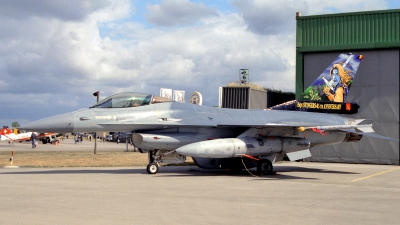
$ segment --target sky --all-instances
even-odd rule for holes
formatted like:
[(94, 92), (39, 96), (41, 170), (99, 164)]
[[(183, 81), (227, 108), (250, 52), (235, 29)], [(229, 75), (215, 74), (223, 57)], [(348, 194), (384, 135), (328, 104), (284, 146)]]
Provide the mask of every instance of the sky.
[(199, 91), (203, 97), (203, 106), (218, 106), (218, 87), (226, 86), (229, 82), (239, 82), (239, 70), (245, 68), (250, 71), (250, 82), (264, 87), (285, 91), (295, 92), (295, 13), (300, 12), (302, 16), (349, 12), (394, 9), (400, 8), (400, 2), (396, 0), (338, 0), (334, 1), (322, 0), (228, 0), (224, 1), (206, 0), (73, 0), (65, 1), (43, 0), (0, 0), (0, 126), (11, 126), (11, 122), (18, 121), (20, 125), (39, 119), (92, 106), (96, 101), (93, 93), (99, 90), (101, 99), (120, 92), (138, 92), (159, 95), (161, 87), (186, 91), (186, 103), (192, 91)]

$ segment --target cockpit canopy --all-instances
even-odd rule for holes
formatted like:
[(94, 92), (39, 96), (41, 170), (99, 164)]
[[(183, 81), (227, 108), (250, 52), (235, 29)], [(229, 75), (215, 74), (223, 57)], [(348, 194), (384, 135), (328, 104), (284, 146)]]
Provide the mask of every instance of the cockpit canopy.
[(118, 108), (137, 107), (151, 104), (167, 102), (173, 102), (173, 100), (149, 94), (145, 94), (132, 92), (123, 92), (125, 93), (121, 93), (113, 95), (104, 99), (96, 104), (89, 108)]

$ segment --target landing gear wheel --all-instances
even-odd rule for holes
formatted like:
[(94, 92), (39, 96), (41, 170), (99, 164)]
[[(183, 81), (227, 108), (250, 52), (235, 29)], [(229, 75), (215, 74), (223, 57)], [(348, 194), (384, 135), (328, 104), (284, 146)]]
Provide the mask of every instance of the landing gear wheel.
[(150, 174), (155, 174), (157, 173), (159, 168), (157, 164), (158, 163), (151, 162), (153, 163), (149, 163), (147, 166), (147, 172)]
[(258, 161), (257, 166), (257, 170), (258, 174), (262, 175), (266, 175), (273, 174), (273, 167), (271, 161), (267, 159), (262, 159)]

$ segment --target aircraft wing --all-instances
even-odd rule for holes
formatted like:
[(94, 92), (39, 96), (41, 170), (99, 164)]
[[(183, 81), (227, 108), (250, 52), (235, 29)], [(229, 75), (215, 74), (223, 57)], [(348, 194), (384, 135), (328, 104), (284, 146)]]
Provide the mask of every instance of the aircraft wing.
[(372, 124), (356, 124), (354, 125), (341, 125), (325, 126), (305, 127), (299, 127), (299, 131), (305, 131), (312, 130), (317, 132), (332, 131), (332, 130), (339, 131), (343, 131), (347, 133), (351, 133), (382, 139), (396, 141), (400, 141), (397, 139), (395, 139), (385, 136), (374, 133), (374, 131), (372, 127)]
[(228, 114), (205, 114), (199, 113), (192, 116), (178, 117), (170, 117), (148, 118), (140, 120), (134, 119), (114, 120), (106, 121), (97, 124), (111, 131), (115, 126), (120, 131), (126, 130), (128, 131), (135, 127), (135, 130), (142, 130), (163, 129), (181, 127), (231, 127), (232, 129), (236, 128), (267, 128), (275, 130), (291, 130), (296, 129), (301, 132), (308, 131), (320, 132), (329, 131), (342, 131), (348, 133), (367, 134), (370, 136), (378, 137), (380, 135), (372, 135), (374, 131), (372, 128), (372, 124), (358, 124), (364, 120), (359, 120), (351, 125), (337, 125), (333, 124), (329, 125), (321, 125), (326, 119), (318, 114), (314, 114), (314, 120), (302, 119), (302, 120), (277, 117), (275, 118), (271, 117), (266, 119), (262, 118), (256, 118), (248, 117), (248, 119), (236, 118)]
[(101, 123), (100, 126), (112, 128), (117, 125), (119, 130), (131, 130), (133, 124), (136, 128), (136, 130), (150, 130), (183, 127), (231, 127), (232, 129), (241, 127), (242, 128), (264, 128), (276, 131), (297, 130), (300, 132), (311, 131), (324, 135), (326, 131), (340, 131), (373, 137), (388, 140), (398, 141), (399, 140), (376, 134), (372, 128), (372, 124), (337, 125), (326, 125), (320, 126), (310, 122), (292, 122), (282, 123), (284, 122), (276, 123), (260, 123), (237, 121), (230, 123), (214, 123), (211, 118), (207, 121), (201, 121), (195, 122), (195, 120), (190, 120), (185, 122), (180, 119), (168, 118), (158, 118), (157, 123), (146, 121), (136, 122), (132, 124), (133, 121), (128, 121), (128, 120), (116, 122), (116, 121)]
[(248, 123), (237, 121), (232, 123), (228, 123), (200, 122), (189, 122), (167, 121), (162, 121), (155, 123), (142, 122), (128, 123), (130, 122), (121, 123), (113, 121), (114, 122), (106, 122), (97, 124), (103, 127), (108, 128), (116, 127), (117, 126), (120, 131), (125, 130), (132, 130), (133, 125), (137, 131), (138, 130), (164, 129), (170, 128), (181, 127), (206, 127), (210, 128), (215, 127), (213, 128), (222, 127), (230, 127), (234, 129), (235, 127), (240, 128), (265, 128), (278, 129), (276, 130), (283, 129), (281, 130), (297, 128), (304, 126), (310, 126), (316, 124), (304, 123), (285, 123), (287, 124), (281, 123)]

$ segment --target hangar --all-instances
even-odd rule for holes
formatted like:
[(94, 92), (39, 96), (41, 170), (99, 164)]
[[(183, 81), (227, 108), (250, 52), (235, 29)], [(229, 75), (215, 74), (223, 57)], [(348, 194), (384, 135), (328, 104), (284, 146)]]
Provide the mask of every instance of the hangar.
[[(400, 9), (392, 10), (373, 11), (310, 16), (301, 16), (297, 12), (296, 17), (296, 97), (299, 97), (304, 90), (340, 53), (355, 53), (365, 55), (358, 71), (346, 101), (357, 102), (360, 106), (359, 113), (348, 117), (367, 119), (372, 119), (374, 128), (377, 133), (393, 138), (399, 139), (399, 109), (400, 43)], [(399, 142), (383, 140), (368, 137), (364, 137), (360, 142), (342, 144), (311, 148), (312, 157), (310, 161), (331, 162), (387, 164), (399, 165)]]

